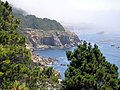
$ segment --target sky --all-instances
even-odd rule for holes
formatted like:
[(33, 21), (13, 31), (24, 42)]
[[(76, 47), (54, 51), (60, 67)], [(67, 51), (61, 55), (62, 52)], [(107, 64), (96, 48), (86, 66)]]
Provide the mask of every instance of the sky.
[[(18, 8), (20, 8), (26, 11), (30, 14), (36, 15), (38, 17), (43, 18), (47, 17), (46, 18), (54, 19), (64, 24), (72, 24), (77, 25), (85, 23), (96, 24), (103, 27), (106, 27), (118, 29), (120, 26), (119, 27), (120, 19), (120, 0), (7, 0), (7, 1), (14, 6)], [(2, 0), (2, 1), (6, 1), (6, 0)]]

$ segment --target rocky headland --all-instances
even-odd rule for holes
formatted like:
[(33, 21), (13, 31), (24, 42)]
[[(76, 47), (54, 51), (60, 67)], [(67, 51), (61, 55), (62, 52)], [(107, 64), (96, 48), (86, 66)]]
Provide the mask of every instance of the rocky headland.
[(39, 29), (24, 28), (26, 29), (22, 30), (22, 33), (26, 36), (27, 40), (27, 44), (25, 44), (30, 46), (28, 47), (41, 48), (39, 49), (54, 48), (68, 48), (76, 46), (81, 42), (77, 35), (73, 32), (65, 31), (56, 31), (58, 30), (54, 31), (56, 30), (46, 31)]
[[(40, 66), (42, 68), (43, 68), (49, 65), (54, 64), (54, 62), (57, 62), (57, 59), (55, 58), (50, 58), (52, 57), (47, 58), (42, 56), (39, 56), (34, 53), (34, 49), (38, 49), (38, 48), (42, 49), (53, 48), (57, 48), (61, 49), (64, 48), (68, 48), (76, 46), (81, 42), (77, 35), (73, 32), (65, 31), (52, 30), (46, 31), (39, 29), (37, 29), (25, 28), (21, 30), (23, 34), (26, 38), (27, 40), (26, 47), (31, 50), (32, 58), (33, 61), (35, 65)], [(56, 75), (60, 78), (61, 76), (59, 72), (60, 71), (58, 71), (54, 69), (54, 71), (55, 75)], [(60, 65), (63, 66), (64, 66), (64, 64)]]
[(80, 43), (80, 41), (78, 37), (75, 33), (67, 31), (65, 29), (58, 21), (49, 19), (47, 18), (41, 18), (37, 17), (34, 15), (30, 15), (23, 10), (17, 8), (13, 8), (13, 14), (15, 17), (20, 19), (20, 32), (22, 32), (25, 37), (26, 37), (27, 41), (26, 45), (30, 47), (37, 48), (45, 49), (46, 48), (68, 48), (76, 46)]

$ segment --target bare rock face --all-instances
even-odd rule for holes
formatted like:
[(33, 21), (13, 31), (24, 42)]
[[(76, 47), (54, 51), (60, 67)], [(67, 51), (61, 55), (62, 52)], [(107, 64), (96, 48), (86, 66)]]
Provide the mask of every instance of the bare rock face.
[(52, 37), (45, 37), (41, 38), (41, 44), (46, 45), (54, 46), (55, 44), (55, 42), (54, 37), (50, 36)]
[(56, 48), (54, 47), (59, 48), (67, 48), (71, 47), (76, 46), (80, 43), (80, 40), (76, 34), (72, 32), (60, 31), (45, 31), (37, 29), (33, 29), (27, 28), (24, 30), (22, 30), (23, 34), (27, 37), (28, 41), (28, 43), (33, 45), (33, 47), (38, 48)]

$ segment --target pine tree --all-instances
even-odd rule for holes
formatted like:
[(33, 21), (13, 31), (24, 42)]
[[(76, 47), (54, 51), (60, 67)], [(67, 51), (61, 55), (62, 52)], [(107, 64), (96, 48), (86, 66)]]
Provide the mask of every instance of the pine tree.
[[(47, 82), (52, 83), (56, 83), (58, 78), (54, 75), (53, 70), (52, 68), (45, 68), (44, 72), (40, 67), (34, 65), (34, 64), (31, 59), (31, 54), (30, 50), (26, 49), (25, 44), (25, 37), (22, 36), (17, 29), (17, 28), (19, 25), (19, 20), (14, 18), (14, 17), (12, 14), (12, 8), (9, 4), (8, 2), (3, 2), (0, 0), (0, 90), (2, 89), (3, 90), (29, 90), (46, 89), (47, 85), (46, 81)], [(39, 83), (41, 84), (38, 84)]]
[(73, 51), (75, 52), (68, 51), (66, 52), (68, 60), (71, 60), (70, 65), (68, 65), (68, 68), (65, 73), (65, 80), (63, 82), (63, 89), (66, 90), (83, 90), (81, 89), (90, 90), (119, 90), (120, 88), (120, 79), (118, 77), (118, 67), (114, 64), (110, 64), (105, 58), (101, 52), (98, 48), (99, 47), (95, 44), (93, 48), (90, 43), (86, 44), (88, 43), (84, 41), (84, 42), (77, 47), (78, 48)]

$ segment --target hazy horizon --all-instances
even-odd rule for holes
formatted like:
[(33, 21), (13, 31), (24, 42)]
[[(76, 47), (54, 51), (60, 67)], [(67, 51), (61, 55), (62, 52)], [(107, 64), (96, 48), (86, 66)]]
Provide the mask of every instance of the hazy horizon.
[[(37, 17), (44, 18), (48, 18), (58, 20), (56, 21), (60, 22), (65, 25), (79, 25), (84, 24), (95, 25), (102, 28), (106, 28), (110, 29), (105, 31), (112, 31), (112, 30), (116, 31), (120, 31), (119, 29), (120, 27), (119, 22), (120, 24), (120, 1), (118, 0), (83, 0), (48, 0), (7, 0), (10, 4), (11, 4), (16, 7), (24, 10), (30, 14), (36, 15)], [(6, 0), (2, 0), (2, 1), (6, 1)]]

